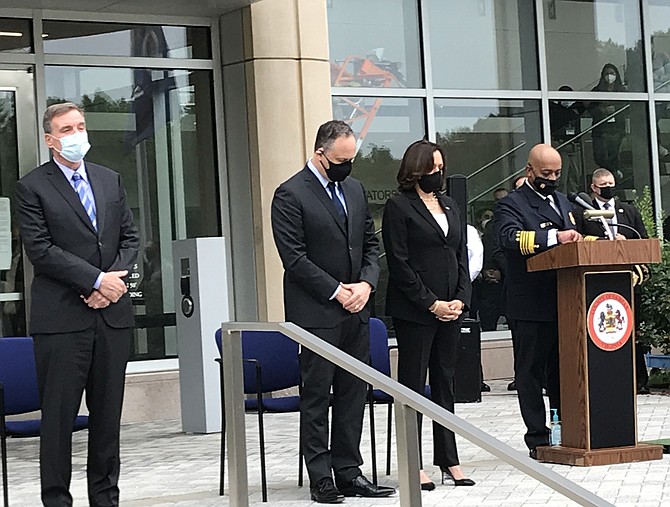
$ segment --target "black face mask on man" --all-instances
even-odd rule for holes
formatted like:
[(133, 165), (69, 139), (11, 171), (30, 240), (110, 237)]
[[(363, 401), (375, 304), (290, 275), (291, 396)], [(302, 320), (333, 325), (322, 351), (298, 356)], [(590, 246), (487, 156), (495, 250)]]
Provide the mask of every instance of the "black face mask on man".
[(613, 198), (615, 194), (616, 187), (614, 186), (605, 186), (603, 187), (597, 187), (599, 190), (600, 197), (601, 197), (606, 200), (609, 200)]
[(442, 179), (442, 170), (429, 174), (421, 176), (418, 180), (419, 186), (423, 192), (428, 193), (432, 193), (436, 192), (441, 189)]
[(553, 195), (557, 188), (558, 184), (558, 180), (552, 180), (536, 175), (532, 183), (534, 188), (539, 193), (544, 196), (548, 196)]
[(325, 154), (323, 154), (324, 158), (328, 161), (329, 167), (327, 168), (321, 163), (326, 173), (329, 180), (335, 182), (340, 182), (347, 178), (351, 174), (352, 170), (352, 161), (350, 160), (343, 162), (339, 163), (335, 163), (330, 160)]

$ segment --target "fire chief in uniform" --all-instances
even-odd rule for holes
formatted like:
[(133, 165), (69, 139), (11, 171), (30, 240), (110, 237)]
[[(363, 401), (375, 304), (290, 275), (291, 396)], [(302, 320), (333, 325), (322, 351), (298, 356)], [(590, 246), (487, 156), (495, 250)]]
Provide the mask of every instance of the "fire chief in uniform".
[(582, 240), (582, 236), (577, 232), (570, 202), (565, 195), (556, 190), (562, 167), (561, 156), (552, 146), (539, 144), (531, 149), (526, 170), (527, 180), (521, 187), (498, 202), (494, 220), (500, 244), (504, 251), (508, 304), (507, 316), (514, 328), (517, 341), (515, 351), (515, 376), (521, 412), (526, 427), (525, 442), (532, 458), (536, 458), (536, 447), (549, 444), (549, 430), (546, 425), (547, 417), (542, 394), (543, 379), (546, 371), (550, 407), (560, 409), (558, 358), (558, 334), (556, 274), (550, 271), (528, 272), (526, 263), (529, 257), (560, 244)]

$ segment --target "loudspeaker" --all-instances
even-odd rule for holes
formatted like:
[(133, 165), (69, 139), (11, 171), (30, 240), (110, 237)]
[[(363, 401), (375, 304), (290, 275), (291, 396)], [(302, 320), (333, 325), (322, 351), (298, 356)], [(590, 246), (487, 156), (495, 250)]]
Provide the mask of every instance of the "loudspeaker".
[(454, 398), (455, 402), (460, 403), (481, 402), (481, 329), (478, 321), (471, 319), (464, 319), (461, 325), (461, 334), (458, 349), (457, 363), (454, 380)]
[(465, 227), (467, 220), (467, 180), (465, 176), (456, 174), (458, 175), (451, 175), (446, 178), (446, 194), (455, 200), (458, 206), (462, 222), (463, 227)]

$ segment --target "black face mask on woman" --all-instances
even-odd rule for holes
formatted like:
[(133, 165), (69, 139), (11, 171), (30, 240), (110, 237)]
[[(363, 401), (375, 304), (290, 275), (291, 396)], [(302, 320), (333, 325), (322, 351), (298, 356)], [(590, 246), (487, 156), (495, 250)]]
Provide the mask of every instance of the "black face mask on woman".
[(437, 191), (441, 188), (442, 180), (442, 172), (441, 170), (430, 174), (424, 175), (418, 179), (419, 186), (423, 192), (428, 193), (433, 193)]
[(326, 169), (324, 165), (327, 176), (330, 181), (336, 182), (340, 182), (347, 178), (352, 171), (352, 161), (350, 160), (343, 162), (339, 163), (335, 163), (330, 160), (324, 153), (323, 155), (329, 163), (329, 167)]

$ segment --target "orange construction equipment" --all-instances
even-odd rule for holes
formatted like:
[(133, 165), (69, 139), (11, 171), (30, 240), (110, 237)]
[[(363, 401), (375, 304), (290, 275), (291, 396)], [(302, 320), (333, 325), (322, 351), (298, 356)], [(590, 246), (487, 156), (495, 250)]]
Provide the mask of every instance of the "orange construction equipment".
[[(331, 62), (331, 73), (332, 87), (349, 87), (355, 90), (356, 87), (373, 87), (378, 88), (405, 87), (398, 69), (398, 64), (394, 62), (378, 61), (373, 61), (372, 57), (348, 56), (340, 63)], [(382, 97), (375, 98), (371, 106), (367, 105), (365, 96), (355, 99), (339, 96), (336, 99), (351, 108), (351, 114), (343, 120), (351, 125), (357, 121), (364, 119), (365, 121), (358, 135), (357, 144), (357, 153), (360, 148), (383, 101)]]

